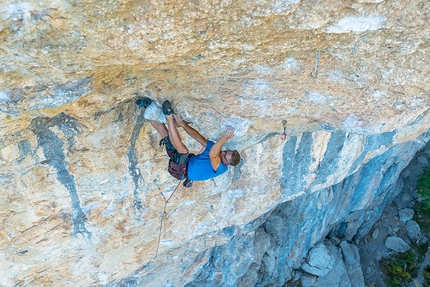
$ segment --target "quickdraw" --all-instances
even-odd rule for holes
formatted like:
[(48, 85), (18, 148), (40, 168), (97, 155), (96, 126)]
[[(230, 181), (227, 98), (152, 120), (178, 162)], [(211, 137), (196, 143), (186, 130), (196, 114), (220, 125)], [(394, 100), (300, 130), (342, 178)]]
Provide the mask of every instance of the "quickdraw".
[(282, 122), (283, 128), (283, 133), (281, 135), (281, 139), (284, 140), (286, 139), (287, 135), (286, 129), (287, 125), (287, 120), (283, 120)]
[[(312, 71), (311, 70), (310, 76), (315, 79), (318, 77), (318, 64), (320, 56), (320, 51), (318, 50), (316, 54), (316, 61), (315, 66)], [(315, 75), (312, 74), (315, 72)]]

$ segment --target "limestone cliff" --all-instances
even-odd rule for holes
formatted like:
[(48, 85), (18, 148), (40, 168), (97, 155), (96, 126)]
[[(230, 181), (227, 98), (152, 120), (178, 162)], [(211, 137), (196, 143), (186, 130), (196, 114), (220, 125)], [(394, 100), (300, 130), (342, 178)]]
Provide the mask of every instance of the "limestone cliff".
[[(430, 140), (429, 58), (430, 4), (425, 1), (366, 0), (336, 1), (265, 0), (257, 1), (137, 1), (46, 0), (35, 2), (9, 1), (0, 4), (0, 286), (186, 286), (247, 286), (285, 283), (311, 247), (331, 232), (350, 240), (364, 235), (392, 196), (390, 189), (415, 152)], [(166, 171), (167, 160), (158, 136), (133, 102), (136, 95), (146, 95), (159, 102), (170, 98), (175, 110), (207, 137), (217, 140), (226, 125), (234, 125), (237, 134), (225, 147), (240, 150), (243, 160), (240, 165), (214, 180), (195, 183), (191, 189), (179, 188), (168, 204), (157, 258), (156, 253), (164, 200), (178, 184)], [(183, 138), (191, 150), (198, 151), (200, 147), (184, 134)], [(285, 128), (286, 140), (279, 139)]]

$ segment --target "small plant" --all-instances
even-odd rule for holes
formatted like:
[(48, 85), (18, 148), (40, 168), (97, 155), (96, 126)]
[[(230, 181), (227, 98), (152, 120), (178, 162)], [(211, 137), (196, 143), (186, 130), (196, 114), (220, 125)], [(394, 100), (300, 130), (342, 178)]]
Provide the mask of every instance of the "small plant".
[(416, 212), (413, 219), (419, 224), (421, 229), (425, 232), (430, 232), (430, 199), (425, 199), (425, 200), (418, 202), (415, 204), (415, 208)]
[(424, 212), (429, 212), (430, 210), (430, 201), (429, 199), (425, 199), (427, 200), (422, 201), (420, 207), (420, 209)]
[(411, 249), (405, 252), (397, 254), (395, 257), (382, 261), (380, 266), (382, 271), (386, 274), (387, 278), (387, 282), (390, 287), (407, 285), (411, 280), (417, 276), (418, 270), (418, 263), (417, 256), (414, 251), (415, 250)]
[(430, 280), (430, 266), (427, 266), (425, 270), (424, 271), (423, 275), (426, 280)]
[(422, 244), (412, 243), (412, 247), (415, 251), (416, 249), (416, 253), (418, 256), (418, 261), (421, 262), (423, 261), (426, 254), (428, 250), (429, 244), (427, 243)]
[(426, 198), (430, 196), (430, 166), (429, 166), (425, 168), (423, 172), (418, 178), (418, 193), (422, 196)]
[(418, 192), (425, 200), (416, 203), (415, 210), (417, 211), (414, 217), (414, 219), (420, 226), (422, 230), (426, 232), (430, 232), (430, 198), (429, 200), (430, 194), (430, 166), (424, 168), (423, 172), (418, 178), (417, 186)]
[[(428, 250), (429, 243), (419, 245), (412, 242), (411, 249), (406, 252), (398, 254), (389, 259), (384, 259), (380, 261), (380, 267), (386, 276), (386, 282), (388, 287), (401, 286), (408, 286), (413, 279), (417, 277), (419, 267), (425, 256)], [(422, 174), (418, 177), (417, 188), (422, 200), (415, 202), (415, 214), (413, 219), (419, 224), (422, 231), (426, 233), (430, 232), (430, 166), (425, 168)], [(424, 281), (422, 286), (426, 287), (430, 287), (430, 265), (423, 271)]]
[(427, 266), (424, 271), (423, 274), (424, 279), (423, 286), (424, 287), (430, 287), (430, 266)]

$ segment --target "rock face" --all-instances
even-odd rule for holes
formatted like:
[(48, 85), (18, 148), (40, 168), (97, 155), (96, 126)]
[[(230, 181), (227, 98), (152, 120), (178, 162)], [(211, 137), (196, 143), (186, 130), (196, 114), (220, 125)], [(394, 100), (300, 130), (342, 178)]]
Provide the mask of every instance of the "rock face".
[[(351, 242), (367, 233), (386, 205), (395, 195), (392, 190), (399, 174), (416, 152), (430, 140), (430, 111), (428, 71), (429, 5), (426, 1), (290, 1), (207, 1), (202, 3), (158, 1), (47, 1), (38, 2), (12, 2), (0, 5), (0, 285), (75, 286), (246, 286), (283, 285), (294, 276), (293, 270), (301, 266), (310, 249), (330, 234)], [(156, 133), (133, 102), (135, 95), (149, 96), (159, 103), (170, 98), (175, 110), (207, 137), (217, 140), (226, 125), (234, 125), (237, 134), (225, 146), (240, 151), (243, 159), (240, 164), (214, 180), (196, 183), (188, 190), (180, 186), (167, 205), (159, 243), (159, 233), (164, 204), (163, 196), (170, 196), (178, 182), (166, 172), (167, 158)], [(186, 145), (196, 153), (201, 147), (183, 133)], [(284, 142), (279, 136), (286, 131)]]

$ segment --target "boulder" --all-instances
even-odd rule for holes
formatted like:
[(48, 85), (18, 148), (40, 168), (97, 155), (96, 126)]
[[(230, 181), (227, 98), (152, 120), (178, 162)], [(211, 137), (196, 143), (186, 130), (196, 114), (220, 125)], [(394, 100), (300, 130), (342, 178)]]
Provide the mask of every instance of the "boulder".
[(385, 241), (385, 245), (387, 248), (396, 252), (405, 252), (409, 250), (410, 248), (410, 247), (404, 240), (399, 237), (394, 237), (387, 237), (387, 239)]
[[(335, 286), (340, 287), (352, 287), (348, 274), (347, 269), (343, 261), (339, 249), (339, 256), (333, 267), (326, 276), (322, 277), (317, 277), (313, 285), (310, 286), (327, 287), (331, 287)], [(304, 283), (302, 287), (307, 287)], [(306, 283), (306, 280), (301, 282)]]
[(374, 254), (374, 256), (376, 260), (376, 261), (380, 261), (382, 259), (383, 255), (381, 251), (380, 250), (376, 250)]
[(411, 241), (416, 241), (419, 237), (419, 235), (421, 231), (420, 227), (416, 221), (412, 220), (411, 220), (406, 223), (406, 229), (408, 236)]
[(399, 217), (400, 221), (405, 222), (406, 222), (412, 219), (415, 213), (415, 211), (413, 209), (409, 208), (405, 208), (400, 210), (399, 211)]
[(342, 241), (340, 245), (343, 255), (344, 262), (347, 269), (347, 273), (352, 287), (364, 287), (365, 285), (363, 274), (360, 263), (360, 257), (359, 252), (357, 246), (352, 244), (348, 244), (346, 241)]
[[(319, 243), (312, 248), (309, 252), (307, 262), (302, 265), (302, 269), (310, 274), (323, 277), (333, 268), (334, 264), (338, 258), (337, 248), (333, 245), (326, 242), (327, 246), (323, 243)], [(326, 247), (330, 245), (330, 248)]]
[[(303, 287), (309, 287), (313, 286), (324, 287), (330, 287), (334, 286), (339, 287), (365, 287), (363, 273), (361, 269), (359, 253), (357, 248), (355, 245), (349, 244), (345, 241), (342, 241), (339, 248), (331, 244), (319, 245), (313, 253), (313, 256), (324, 253), (324, 257), (337, 258), (332, 267), (326, 275), (318, 277), (307, 275), (303, 276), (302, 281), (301, 280)], [(328, 250), (331, 254), (331, 256), (326, 255)], [(329, 268), (325, 268), (326, 271)]]
[(379, 235), (379, 228), (376, 228), (372, 233), (372, 237), (373, 239), (377, 239)]
[(428, 159), (424, 156), (420, 156), (417, 158), (417, 162), (421, 164), (423, 167), (424, 165), (424, 167), (429, 165), (429, 163)]
[(331, 243), (332, 243), (336, 246), (338, 246), (339, 245), (341, 241), (338, 237), (334, 236), (330, 238)]
[(402, 196), (402, 201), (409, 202), (411, 201), (411, 195), (407, 193), (403, 193)]

